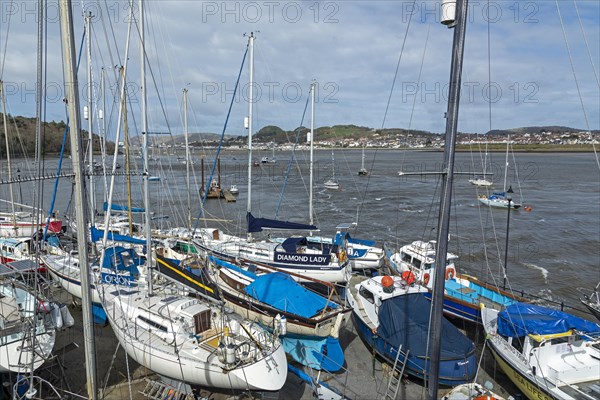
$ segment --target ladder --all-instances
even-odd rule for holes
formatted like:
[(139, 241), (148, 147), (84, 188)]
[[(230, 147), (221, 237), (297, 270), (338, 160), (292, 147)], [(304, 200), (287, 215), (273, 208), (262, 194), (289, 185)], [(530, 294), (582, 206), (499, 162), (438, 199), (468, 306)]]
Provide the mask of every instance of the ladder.
[(390, 372), (390, 376), (388, 382), (387, 390), (384, 396), (384, 400), (396, 400), (402, 378), (408, 357), (409, 349), (405, 354), (404, 359), (402, 362), (401, 369), (397, 375), (396, 373), (396, 369), (402, 353), (402, 346), (401, 344), (397, 351), (397, 354), (394, 362), (393, 367)]
[(152, 380), (146, 378), (146, 387), (140, 393), (149, 399), (158, 400), (194, 400), (193, 394), (189, 394), (181, 392), (177, 389), (172, 386), (162, 382)]

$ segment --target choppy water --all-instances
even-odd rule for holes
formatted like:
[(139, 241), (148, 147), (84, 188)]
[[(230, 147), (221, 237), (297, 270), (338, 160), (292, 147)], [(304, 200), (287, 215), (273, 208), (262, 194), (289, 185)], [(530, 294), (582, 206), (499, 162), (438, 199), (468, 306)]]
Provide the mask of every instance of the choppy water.
[[(592, 288), (600, 281), (600, 176), (593, 153), (564, 153), (538, 154), (516, 153), (510, 160), (508, 183), (513, 187), (515, 200), (532, 207), (532, 211), (511, 212), (507, 266), (508, 286), (521, 289), (579, 308), (577, 287)], [(354, 236), (371, 239), (397, 247), (415, 240), (434, 240), (436, 235), (440, 184), (439, 178), (432, 175), (398, 176), (399, 169), (408, 172), (439, 171), (443, 153), (390, 150), (367, 150), (365, 164), (370, 176), (358, 177), (357, 172), (361, 165), (361, 150), (335, 150), (336, 175), (341, 185), (338, 191), (325, 190), (322, 183), (332, 175), (331, 150), (315, 150), (314, 203), (315, 222), (324, 234), (333, 234), (338, 223), (359, 221)], [(508, 211), (479, 206), (476, 195), (486, 193), (468, 183), (469, 172), (481, 170), (480, 153), (457, 153), (456, 170), (464, 174), (455, 175), (449, 250), (459, 255), (459, 267), (461, 271), (490, 281), (492, 273), (502, 283), (500, 264), (504, 261)], [(297, 152), (297, 162), (291, 166), (289, 178), (284, 180), (291, 152), (275, 153), (279, 162), (252, 168), (252, 212), (255, 216), (274, 217), (277, 209), (279, 218), (308, 223), (308, 152)], [(233, 233), (244, 234), (247, 203), (247, 154), (241, 151), (223, 153), (221, 157), (221, 178), (224, 188), (236, 183), (241, 192), (236, 203), (207, 199), (205, 219), (198, 221), (200, 225), (219, 226)], [(179, 223), (187, 218), (186, 167), (174, 157), (163, 156), (160, 161), (151, 163), (151, 175), (161, 176), (161, 182), (150, 182), (152, 207), (157, 216), (170, 216), (153, 220), (156, 227)], [(192, 216), (199, 217), (200, 202), (197, 190), (201, 183), (201, 166), (198, 160), (192, 167), (194, 177), (191, 184)], [(490, 171), (494, 173), (495, 190), (502, 190), (505, 154), (492, 153)], [(70, 208), (71, 182), (66, 179), (60, 182), (57, 208), (61, 213)], [(115, 201), (122, 202), (126, 197), (125, 185), (119, 184), (115, 192)], [(141, 185), (134, 180), (132, 191), (134, 198), (140, 199)], [(48, 209), (51, 186), (46, 182), (44, 203)], [(30, 197), (24, 183), (15, 196)], [(102, 196), (104, 184), (97, 180), (98, 199)], [(254, 160), (271, 153), (255, 152)], [(6, 198), (6, 185), (1, 185), (2, 197)], [(205, 165), (206, 176), (210, 173), (210, 165)]]

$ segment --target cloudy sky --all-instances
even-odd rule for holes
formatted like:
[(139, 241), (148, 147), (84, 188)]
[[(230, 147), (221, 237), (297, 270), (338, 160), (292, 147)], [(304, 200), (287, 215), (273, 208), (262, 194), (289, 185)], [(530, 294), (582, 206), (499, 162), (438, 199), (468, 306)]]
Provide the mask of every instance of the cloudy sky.
[[(149, 131), (182, 133), (182, 90), (189, 89), (188, 118), (190, 132), (222, 132), (248, 38), (243, 35), (255, 31), (255, 79), (258, 90), (254, 111), (254, 128), (275, 124), (290, 131), (301, 123), (311, 80), (317, 80), (316, 126), (352, 124), (377, 128), (401, 127), (443, 132), (450, 56), (453, 31), (439, 23), (439, 1), (406, 2), (389, 0), (315, 1), (194, 1), (153, 0), (146, 2), (146, 51), (148, 58)], [(494, 129), (536, 125), (563, 125), (586, 129), (600, 129), (600, 86), (597, 79), (600, 62), (600, 2), (595, 0), (493, 1), (470, 1), (459, 130), (479, 133)], [(110, 91), (104, 116), (114, 126), (117, 117), (116, 84), (117, 66), (126, 64), (132, 131), (140, 131), (139, 27), (132, 25), (128, 59), (127, 50), (129, 7), (126, 1), (74, 2), (75, 41), (78, 48), (83, 36), (83, 11), (92, 13), (92, 72), (96, 99), (101, 68), (105, 70)], [(35, 94), (37, 33), (35, 1), (1, 2), (0, 36), (1, 76), (5, 86), (8, 111), (14, 115), (35, 116)], [(46, 120), (66, 120), (62, 101), (62, 66), (57, 2), (49, 2), (47, 15)], [(248, 65), (246, 60), (226, 133), (233, 135), (244, 135), (243, 118), (247, 113)], [(82, 101), (86, 100), (87, 62), (85, 48), (80, 67)], [(308, 113), (302, 125), (310, 125)]]

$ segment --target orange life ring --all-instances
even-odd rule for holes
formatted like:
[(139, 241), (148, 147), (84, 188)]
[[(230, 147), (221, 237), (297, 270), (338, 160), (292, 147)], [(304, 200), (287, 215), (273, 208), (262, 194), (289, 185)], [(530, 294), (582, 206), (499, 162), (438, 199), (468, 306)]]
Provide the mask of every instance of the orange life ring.
[(426, 285), (428, 285), (430, 278), (430, 277), (429, 273), (425, 273), (423, 276), (423, 283)]
[(447, 267), (445, 276), (446, 280), (448, 280), (453, 279), (455, 275), (455, 271), (454, 268), (448, 268)]

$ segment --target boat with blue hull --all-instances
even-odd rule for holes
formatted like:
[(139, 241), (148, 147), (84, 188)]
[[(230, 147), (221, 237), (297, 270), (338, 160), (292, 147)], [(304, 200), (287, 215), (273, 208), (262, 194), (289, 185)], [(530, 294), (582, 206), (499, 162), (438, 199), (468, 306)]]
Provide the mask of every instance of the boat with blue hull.
[[(462, 274), (457, 274), (455, 262), (459, 257), (449, 252), (446, 259), (443, 306), (444, 313), (448, 316), (480, 324), (481, 320), (480, 304), (484, 304), (489, 308), (500, 310), (512, 304), (526, 300), (490, 284), (482, 282), (474, 277)], [(400, 251), (392, 254), (388, 249), (387, 254), (387, 264), (391, 273), (400, 275), (404, 273), (412, 273), (416, 283), (429, 289), (425, 295), (430, 301), (435, 273), (436, 241), (415, 241), (410, 244), (401, 247)]]
[[(418, 285), (411, 284), (399, 277), (379, 276), (351, 284), (348, 293), (348, 300), (353, 309), (353, 319), (359, 335), (365, 344), (394, 366), (397, 357), (401, 363), (406, 359), (405, 372), (419, 379), (427, 379), (431, 363), (427, 348), (429, 340), (429, 322), (431, 314), (431, 304), (424, 296), (426, 289)], [(474, 344), (447, 320), (443, 318), (441, 353), (439, 380), (440, 385), (453, 386), (473, 381), (476, 375), (477, 363)]]

